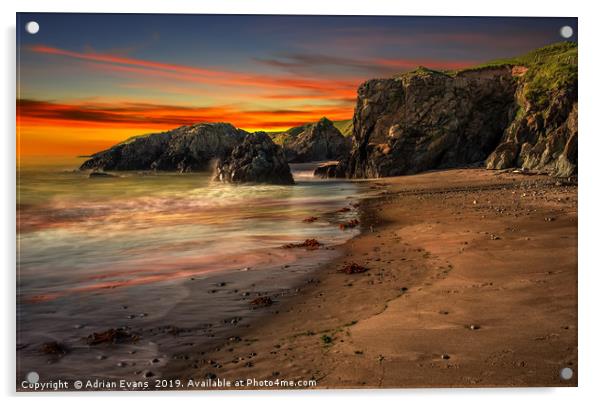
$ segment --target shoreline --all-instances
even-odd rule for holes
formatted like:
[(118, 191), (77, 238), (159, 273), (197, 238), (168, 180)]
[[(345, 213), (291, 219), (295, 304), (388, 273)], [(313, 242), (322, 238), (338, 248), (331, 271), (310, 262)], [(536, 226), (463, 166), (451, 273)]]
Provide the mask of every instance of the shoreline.
[[(263, 211), (248, 210), (228, 218), (248, 220), (263, 227), (258, 229), (242, 227), (258, 243), (254, 250), (237, 251), (235, 246), (228, 250), (216, 248), (212, 253), (221, 254), (221, 259), (215, 262), (223, 270), (216, 270), (190, 263), (173, 264), (176, 274), (164, 271), (165, 278), (152, 282), (120, 286), (119, 272), (98, 273), (82, 280), (81, 285), (99, 287), (89, 293), (63, 288), (60, 295), (54, 296), (28, 292), (17, 297), (23, 318), (19, 324), (17, 340), (17, 385), (30, 370), (35, 370), (43, 377), (61, 378), (70, 381), (80, 378), (82, 365), (86, 365), (87, 374), (92, 378), (147, 380), (147, 372), (160, 377), (160, 369), (176, 354), (193, 346), (210, 346), (240, 332), (257, 317), (262, 317), (263, 308), (254, 309), (250, 302), (259, 297), (268, 296), (277, 303), (282, 295), (290, 295), (309, 278), (307, 274), (340, 253), (331, 248), (358, 234), (357, 228), (340, 231), (337, 224), (356, 218), (356, 209), (348, 210), (361, 194), (360, 187), (343, 182), (319, 180), (315, 182), (303, 181), (282, 196), (270, 191), (267, 209)], [(112, 330), (123, 330), (129, 336), (136, 337), (116, 344), (87, 344), (88, 337)], [(316, 238), (327, 246), (317, 252), (300, 248), (282, 249), (286, 244), (303, 242), (307, 238)], [(305, 223), (307, 212), (320, 216), (318, 221)], [(273, 214), (276, 233), (270, 233), (269, 213)], [(269, 245), (269, 238), (279, 238), (280, 242)], [(85, 178), (83, 184), (97, 184)], [(195, 208), (191, 212), (203, 211), (203, 206)], [(278, 225), (279, 221), (285, 221), (290, 226)], [(262, 236), (267, 235), (267, 242), (262, 244)], [(177, 177), (187, 181), (191, 176)], [(142, 278), (155, 275), (142, 273)], [(136, 281), (137, 272), (130, 279)], [(121, 179), (108, 181), (122, 183)], [(199, 240), (190, 238), (193, 244)], [(126, 271), (123, 277), (130, 277)]]
[[(371, 188), (381, 190), (378, 196), (360, 200), (361, 233), (340, 247), (340, 258), (314, 270), (311, 279), (297, 293), (274, 306), (235, 339), (201, 352), (191, 349), (183, 359), (170, 360), (161, 371), (162, 378), (289, 379), (317, 379), (317, 388), (430, 387), (577, 386), (576, 265), (577, 261), (576, 186), (546, 176), (487, 171), (483, 169), (454, 169), (408, 176), (371, 180)], [(367, 267), (367, 273), (346, 275), (336, 271), (351, 261)], [(569, 381), (560, 380), (559, 369), (564, 366), (572, 367), (576, 375)], [(489, 263), (490, 270), (483, 275), (482, 263)], [(526, 314), (518, 320), (516, 313)]]

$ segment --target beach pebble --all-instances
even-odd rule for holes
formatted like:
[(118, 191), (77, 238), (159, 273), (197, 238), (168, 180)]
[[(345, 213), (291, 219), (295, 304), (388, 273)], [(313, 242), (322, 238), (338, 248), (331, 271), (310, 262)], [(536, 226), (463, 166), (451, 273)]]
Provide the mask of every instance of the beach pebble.
[(145, 371), (144, 374), (143, 374), (145, 378), (150, 378), (154, 376), (155, 374), (151, 371)]
[(480, 326), (475, 324), (472, 324), (468, 327), (472, 330), (476, 330), (480, 329)]
[(450, 356), (447, 354), (442, 354), (441, 357), (441, 359), (446, 360), (450, 359)]
[(104, 355), (100, 355), (95, 358), (98, 360), (103, 360), (107, 358), (108, 357)]

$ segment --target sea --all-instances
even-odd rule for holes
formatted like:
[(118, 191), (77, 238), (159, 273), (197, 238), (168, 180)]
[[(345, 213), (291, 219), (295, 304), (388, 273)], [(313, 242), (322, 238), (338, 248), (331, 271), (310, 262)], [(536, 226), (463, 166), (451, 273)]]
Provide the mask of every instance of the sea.
[[(291, 165), (296, 185), (232, 185), (213, 181), (211, 173), (117, 172), (105, 177), (89, 177), (88, 173), (77, 170), (78, 162), (70, 162), (19, 165), (17, 177), (17, 385), (34, 371), (41, 381), (93, 378), (145, 379), (145, 375), (160, 376), (162, 368), (171, 360), (196, 347), (215, 345), (268, 316), (273, 307), (255, 309), (251, 303), (256, 297), (267, 296), (277, 305), (281, 297), (291, 295), (317, 271), (341, 253), (335, 248), (359, 233), (359, 227), (340, 228), (339, 224), (358, 219), (357, 203), (363, 194), (361, 182), (315, 179), (312, 174), (317, 163)], [(282, 246), (314, 238), (324, 245), (316, 251)], [(120, 331), (112, 341), (103, 341), (106, 331)]]

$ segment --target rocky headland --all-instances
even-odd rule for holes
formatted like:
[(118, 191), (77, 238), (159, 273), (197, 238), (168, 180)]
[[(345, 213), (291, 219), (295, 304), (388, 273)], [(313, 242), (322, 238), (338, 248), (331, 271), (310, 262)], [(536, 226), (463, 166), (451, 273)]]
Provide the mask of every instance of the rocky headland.
[(577, 174), (577, 44), (565, 42), (539, 49), (520, 57), (490, 63), (479, 67), (451, 72), (440, 72), (423, 68), (391, 78), (370, 80), (360, 85), (353, 121), (353, 148), (349, 157), (340, 162), (335, 173), (336, 177), (368, 178), (404, 175), (435, 169), (483, 165), (490, 169), (520, 168), (565, 177)]
[(108, 149), (94, 154), (80, 166), (80, 170), (110, 171), (153, 170), (189, 172), (210, 169), (210, 162), (214, 159), (224, 157), (231, 153), (235, 146), (241, 143), (248, 133), (227, 123), (205, 123), (181, 127), (165, 132), (139, 136), (131, 138)]
[(105, 171), (151, 170), (189, 172), (213, 170), (217, 171), (216, 180), (227, 182), (250, 182), (280, 184), (293, 184), (293, 179), (282, 148), (275, 144), (266, 133), (250, 133), (226, 123), (206, 123), (181, 127), (161, 133), (133, 137), (106, 150), (95, 154), (81, 165), (80, 170), (92, 170), (90, 177), (108, 176)]

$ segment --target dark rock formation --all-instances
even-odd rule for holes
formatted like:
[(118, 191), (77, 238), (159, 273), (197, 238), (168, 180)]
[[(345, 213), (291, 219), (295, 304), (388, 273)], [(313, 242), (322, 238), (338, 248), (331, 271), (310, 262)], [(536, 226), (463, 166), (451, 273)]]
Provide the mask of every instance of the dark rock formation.
[(292, 128), (285, 133), (283, 139), (283, 145), (288, 162), (293, 163), (301, 163), (314, 161), (337, 160), (347, 156), (351, 148), (351, 139), (342, 135), (340, 131), (334, 126), (333, 122), (325, 118), (321, 118), (318, 122), (298, 127)]
[(282, 148), (274, 143), (266, 133), (258, 132), (246, 136), (241, 144), (234, 148), (230, 156), (218, 161), (216, 168), (216, 180), (224, 182), (242, 183), (247, 182), (278, 184), (294, 184), (293, 178)]
[(81, 171), (87, 169), (113, 171), (140, 170), (158, 170), (188, 172), (208, 169), (211, 160), (229, 155), (236, 145), (241, 143), (247, 132), (226, 123), (217, 123), (213, 124), (199, 124), (181, 127), (166, 132), (135, 137), (114, 146), (107, 150), (96, 153), (80, 166)]
[(485, 165), (490, 169), (502, 169), (512, 167), (518, 167), (534, 171), (546, 172), (563, 177), (572, 176), (577, 170), (577, 137), (578, 133), (577, 120), (578, 111), (577, 98), (577, 89), (576, 85), (562, 89), (549, 95), (549, 102), (547, 108), (541, 108), (528, 101), (524, 95), (524, 88), (520, 88), (517, 92), (517, 103), (519, 107), (514, 119), (505, 132), (501, 142), (487, 160)]
[[(350, 156), (339, 163), (333, 175), (353, 178), (382, 177), (415, 173), (427, 170), (465, 166), (485, 163), (488, 169), (502, 169), (516, 167), (568, 177), (577, 172), (577, 86), (576, 43), (562, 43), (536, 50), (527, 55), (487, 66), (451, 73), (437, 72), (424, 68), (389, 79), (370, 80), (360, 86), (353, 122), (354, 143)], [(321, 169), (333, 174), (331, 169)]]
[(338, 164), (333, 162), (330, 162), (319, 165), (313, 172), (314, 177), (323, 178), (330, 178), (337, 177), (337, 168)]
[(358, 91), (358, 99), (354, 117), (354, 148), (349, 159), (341, 163), (338, 169), (348, 177), (381, 177), (415, 173), (431, 169), (461, 166), (485, 160), (498, 144), (509, 121), (516, 86), (509, 68), (496, 68), (454, 77), (441, 73), (423, 69), (392, 79), (371, 80), (361, 85)]

